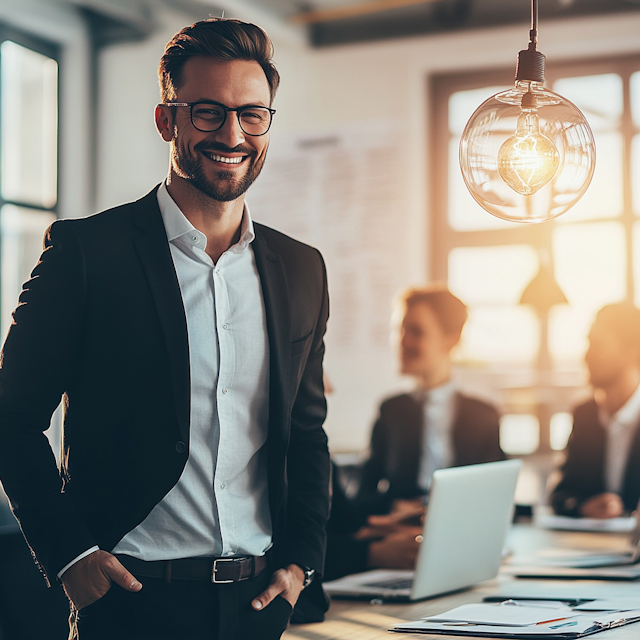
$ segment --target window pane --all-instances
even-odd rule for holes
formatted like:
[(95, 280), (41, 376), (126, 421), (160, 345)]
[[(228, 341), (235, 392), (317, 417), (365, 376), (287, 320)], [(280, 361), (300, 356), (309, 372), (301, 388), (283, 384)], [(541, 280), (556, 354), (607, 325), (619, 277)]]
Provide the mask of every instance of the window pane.
[(633, 207), (634, 213), (638, 216), (640, 216), (640, 135), (635, 135), (632, 140), (631, 157), (631, 181), (633, 192)]
[(2, 297), (1, 302), (2, 317), (1, 322), (2, 340), (8, 330), (11, 320), (11, 314), (17, 304), (17, 300), (23, 283), (29, 279), (32, 270), (42, 253), (43, 239), (44, 232), (55, 219), (55, 214), (11, 205), (5, 205), (0, 210), (1, 260), (0, 264)]
[(550, 354), (556, 365), (573, 368), (582, 364), (584, 355), (588, 346), (587, 337), (596, 310), (589, 308), (560, 305), (551, 309), (549, 320), (549, 334), (548, 341)]
[(631, 75), (630, 82), (631, 105), (634, 123), (638, 127), (640, 127), (640, 71), (639, 71)]
[(554, 450), (563, 450), (565, 449), (572, 430), (573, 420), (571, 413), (562, 412), (552, 415), (550, 422), (550, 432), (551, 448)]
[(3, 199), (36, 205), (48, 208), (55, 206), (57, 195), (57, 63), (52, 59), (9, 41), (4, 41), (0, 46), (1, 109), (2, 117), (1, 127), (2, 143), (2, 177), (1, 186)]
[(636, 306), (640, 306), (640, 222), (635, 222), (633, 229), (633, 262), (634, 284), (634, 298)]
[(500, 422), (500, 445), (503, 451), (508, 454), (528, 454), (537, 450), (539, 442), (539, 435), (540, 427), (538, 418), (530, 414), (506, 414), (501, 417)]
[(616, 217), (622, 214), (623, 208), (622, 166), (623, 154), (623, 140), (621, 134), (616, 132), (594, 134), (596, 147), (596, 164), (593, 179), (585, 194), (577, 204), (564, 215), (557, 219), (560, 223), (566, 223), (584, 219)]
[(595, 311), (605, 304), (624, 299), (626, 292), (626, 250), (624, 230), (621, 224), (613, 222), (606, 222), (558, 227), (553, 234), (553, 248), (556, 277), (569, 302), (573, 306)]
[(560, 226), (554, 231), (553, 244), (556, 277), (571, 306), (560, 305), (551, 310), (549, 340), (551, 354), (557, 362), (576, 364), (581, 362), (586, 348), (588, 331), (596, 311), (605, 304), (622, 300), (626, 294), (626, 250), (624, 229), (621, 224), (612, 222), (578, 225)]
[(491, 303), (504, 304), (517, 304), (524, 289), (537, 273), (538, 265), (538, 257), (533, 247), (525, 245), (508, 245), (504, 246), (461, 248), (453, 249), (449, 254), (448, 272), (449, 276), (449, 286), (452, 292), (470, 305)]
[(477, 89), (456, 92), (452, 94), (449, 99), (448, 119), (449, 121), (449, 131), (453, 134), (461, 135), (467, 123), (471, 116), (483, 102), (495, 94), (510, 88), (506, 86), (491, 86)]
[(618, 127), (623, 110), (623, 85), (621, 77), (616, 74), (603, 74), (591, 76), (582, 76), (557, 80), (553, 85), (553, 90), (574, 103), (583, 113), (594, 132), (614, 129)]
[(495, 306), (497, 307), (470, 307), (469, 318), (465, 327), (456, 359), (460, 362), (493, 362), (521, 364), (533, 362), (536, 356), (539, 342), (539, 326), (534, 311), (527, 307)]
[(460, 231), (482, 230), (511, 227), (514, 223), (497, 218), (485, 211), (471, 196), (463, 180), (459, 162), (459, 138), (453, 138), (449, 144), (448, 171), (448, 218), (450, 226), (455, 230)]

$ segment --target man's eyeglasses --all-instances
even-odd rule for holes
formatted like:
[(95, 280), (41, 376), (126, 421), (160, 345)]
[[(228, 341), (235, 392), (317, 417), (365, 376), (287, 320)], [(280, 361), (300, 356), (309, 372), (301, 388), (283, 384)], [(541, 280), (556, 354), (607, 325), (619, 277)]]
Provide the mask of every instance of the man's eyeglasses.
[(270, 108), (259, 106), (248, 106), (237, 108), (230, 108), (217, 102), (193, 102), (189, 103), (177, 102), (166, 102), (161, 105), (171, 107), (189, 107), (191, 122), (196, 129), (203, 132), (212, 132), (221, 128), (225, 123), (229, 112), (236, 112), (240, 128), (247, 136), (261, 136), (267, 133), (271, 125), (273, 115), (276, 111)]

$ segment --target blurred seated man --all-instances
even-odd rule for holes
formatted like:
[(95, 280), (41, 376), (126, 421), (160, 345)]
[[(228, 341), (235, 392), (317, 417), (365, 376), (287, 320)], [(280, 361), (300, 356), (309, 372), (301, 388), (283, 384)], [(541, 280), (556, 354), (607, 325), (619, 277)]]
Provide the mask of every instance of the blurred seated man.
[(451, 351), (459, 341), (467, 316), (466, 306), (442, 285), (407, 290), (399, 300), (399, 350), (400, 372), (413, 378), (416, 384), (414, 391), (389, 398), (382, 403), (372, 432), (369, 458), (364, 464), (360, 486), (355, 502), (348, 501), (334, 476), (332, 512), (328, 527), (329, 534), (325, 575), (329, 579), (372, 568), (413, 569), (420, 541), (421, 519), (433, 472), (441, 468), (503, 460), (504, 456), (499, 444), (499, 418), (494, 407), (458, 392), (451, 380)]
[(364, 466), (357, 502), (370, 515), (412, 511), (414, 506), (423, 503), (428, 491), (433, 473), (436, 469), (502, 460), (504, 456), (499, 444), (499, 419), (495, 407), (458, 392), (451, 380), (451, 351), (459, 341), (467, 316), (466, 306), (442, 285), (407, 290), (400, 299), (399, 346), (400, 372), (415, 379), (415, 390), (383, 400), (371, 435), (370, 455)]
[(594, 393), (594, 398), (576, 408), (574, 414), (573, 429), (566, 451), (566, 460), (561, 470), (561, 479), (551, 496), (551, 503), (557, 514), (579, 517), (610, 518), (617, 517), (634, 510), (640, 497), (640, 373), (640, 309), (626, 303), (607, 305), (599, 311), (589, 334), (589, 346), (585, 359)]

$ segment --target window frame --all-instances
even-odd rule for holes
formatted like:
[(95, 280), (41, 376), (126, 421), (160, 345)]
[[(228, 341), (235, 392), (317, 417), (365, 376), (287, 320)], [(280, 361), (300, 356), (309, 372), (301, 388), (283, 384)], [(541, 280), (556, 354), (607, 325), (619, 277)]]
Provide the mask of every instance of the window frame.
[[(431, 214), (428, 226), (429, 238), (428, 268), (431, 280), (447, 282), (449, 252), (455, 248), (526, 245), (546, 252), (553, 270), (553, 236), (556, 229), (568, 225), (553, 219), (542, 224), (527, 225), (514, 223), (510, 227), (481, 230), (455, 230), (450, 226), (448, 216), (449, 143), (451, 139), (448, 119), (449, 97), (456, 92), (491, 86), (513, 86), (515, 68), (504, 66), (477, 72), (434, 74), (426, 80), (431, 114), (428, 123), (429, 141), (429, 173), (431, 189), (428, 199)], [(537, 452), (551, 452), (550, 419), (554, 413), (568, 411), (585, 388), (574, 379), (564, 386), (539, 374), (543, 368), (557, 372), (546, 349), (539, 350), (537, 361), (517, 366), (487, 363), (488, 367), (472, 380), (476, 387), (494, 395), (505, 413), (534, 413), (540, 421), (540, 440)], [(626, 257), (626, 301), (634, 301), (633, 228), (640, 220), (633, 210), (632, 159), (632, 144), (634, 136), (640, 134), (640, 125), (634, 124), (631, 108), (630, 75), (640, 71), (640, 55), (600, 58), (584, 58), (547, 64), (545, 86), (552, 88), (556, 79), (614, 73), (620, 76), (623, 86), (623, 108), (619, 129), (623, 142), (622, 175), (622, 213), (615, 217), (602, 216), (570, 222), (571, 226), (615, 221), (622, 225), (625, 235)], [(517, 377), (524, 382), (517, 388), (509, 388), (509, 377)], [(458, 372), (473, 374), (462, 364)], [(546, 327), (541, 328), (541, 335), (546, 341)]]
[[(55, 213), (58, 218), (58, 213), (60, 181), (60, 162), (61, 158), (60, 143), (62, 136), (60, 128), (60, 107), (61, 67), (61, 47), (56, 43), (31, 35), (0, 22), (0, 45), (8, 40), (26, 48), (55, 60), (58, 66), (57, 83), (57, 106), (58, 110), (57, 127), (57, 149), (56, 202), (54, 206), (49, 208), (31, 203), (5, 199), (0, 188), (0, 208), (6, 204), (12, 204), (17, 206)], [(1, 92), (2, 84), (0, 80), (0, 110), (2, 97)], [(0, 149), (2, 145), (2, 133), (0, 128)], [(0, 112), (0, 120), (2, 115)]]
[[(447, 157), (450, 135), (448, 125), (448, 101), (451, 94), (457, 91), (473, 89), (496, 85), (513, 85), (513, 67), (503, 67), (497, 69), (481, 72), (433, 75), (429, 81), (429, 92), (431, 96), (431, 118), (429, 129), (432, 133), (430, 159), (432, 188), (430, 196), (431, 222), (429, 231), (431, 239), (429, 265), (431, 277), (435, 280), (447, 281), (448, 271), (447, 263), (449, 251), (456, 247), (466, 247), (511, 244), (529, 244), (538, 247), (546, 247), (551, 255), (551, 239), (555, 228), (560, 223), (555, 219), (542, 224), (528, 225), (514, 223), (512, 227), (500, 229), (461, 231), (453, 230), (448, 223), (448, 192), (442, 185), (448, 184), (448, 164), (442, 160)], [(633, 211), (631, 175), (631, 147), (633, 136), (640, 133), (640, 128), (635, 126), (632, 119), (629, 81), (632, 74), (640, 70), (640, 56), (627, 56), (602, 59), (584, 59), (547, 65), (545, 86), (551, 86), (559, 78), (597, 75), (616, 72), (623, 80), (623, 111), (620, 129), (624, 141), (623, 174), (623, 211), (619, 218), (601, 217), (571, 222), (576, 225), (616, 220), (621, 222), (625, 229), (627, 247), (627, 300), (633, 300), (634, 294), (632, 233), (633, 223), (640, 221)]]

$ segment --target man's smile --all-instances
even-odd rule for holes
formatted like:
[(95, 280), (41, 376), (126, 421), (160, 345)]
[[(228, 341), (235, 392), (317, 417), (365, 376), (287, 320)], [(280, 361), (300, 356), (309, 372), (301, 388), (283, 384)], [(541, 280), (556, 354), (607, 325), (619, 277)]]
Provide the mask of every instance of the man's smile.
[(219, 155), (215, 153), (206, 150), (202, 150), (203, 155), (204, 155), (209, 159), (213, 161), (222, 163), (227, 164), (236, 165), (240, 164), (249, 157), (248, 155), (231, 157)]

